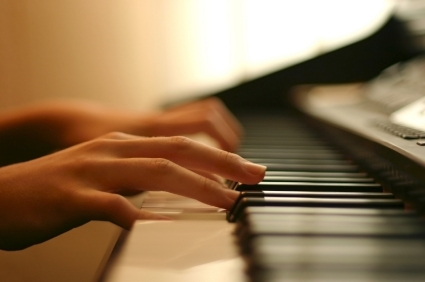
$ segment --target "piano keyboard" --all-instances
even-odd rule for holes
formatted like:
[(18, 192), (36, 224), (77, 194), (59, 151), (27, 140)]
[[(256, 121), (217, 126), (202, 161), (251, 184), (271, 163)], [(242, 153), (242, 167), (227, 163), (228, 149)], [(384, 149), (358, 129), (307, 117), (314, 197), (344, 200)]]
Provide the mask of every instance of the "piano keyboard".
[[(300, 119), (289, 116), (250, 116), (241, 119), (246, 129), (246, 137), (239, 154), (250, 160), (268, 166), (264, 180), (257, 185), (235, 185), (235, 189), (241, 191), (241, 195), (227, 216), (227, 220), (236, 223), (235, 235), (238, 248), (246, 263), (246, 273), (250, 281), (272, 282), (283, 281), (425, 281), (425, 229), (419, 216), (405, 207), (405, 203), (398, 196), (407, 194), (384, 184), (395, 179), (385, 179), (373, 177), (354, 161), (349, 158), (335, 146), (315, 132)], [(387, 190), (395, 190), (395, 194)]]

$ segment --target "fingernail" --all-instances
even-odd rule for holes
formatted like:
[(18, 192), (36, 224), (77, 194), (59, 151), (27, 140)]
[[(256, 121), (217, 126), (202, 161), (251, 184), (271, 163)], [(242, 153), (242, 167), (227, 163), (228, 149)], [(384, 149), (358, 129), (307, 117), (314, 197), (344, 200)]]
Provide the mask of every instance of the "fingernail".
[(245, 170), (249, 173), (255, 175), (262, 175), (265, 173), (266, 167), (266, 166), (256, 164), (249, 162), (245, 162), (244, 165)]

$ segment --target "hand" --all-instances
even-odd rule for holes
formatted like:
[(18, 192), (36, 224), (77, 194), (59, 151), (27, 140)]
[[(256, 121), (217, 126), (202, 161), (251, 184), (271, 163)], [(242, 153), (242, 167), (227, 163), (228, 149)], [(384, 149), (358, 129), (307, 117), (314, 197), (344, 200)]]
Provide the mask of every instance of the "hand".
[(4, 112), (0, 116), (0, 166), (30, 160), (48, 154), (54, 151), (69, 147), (98, 137), (107, 133), (117, 131), (140, 136), (169, 136), (191, 134), (203, 132), (215, 139), (222, 149), (233, 152), (238, 146), (242, 132), (242, 128), (238, 122), (220, 101), (214, 97), (156, 113), (141, 113), (110, 108), (97, 104), (84, 101), (49, 102)]
[(166, 191), (194, 198), (205, 203), (228, 209), (238, 196), (237, 192), (226, 189), (219, 183), (191, 171), (196, 170), (214, 174), (243, 183), (252, 184), (259, 182), (264, 176), (265, 167), (253, 164), (234, 154), (201, 144), (184, 137), (167, 137), (145, 138), (119, 133), (112, 133), (104, 136), (34, 160), (0, 168), (0, 248), (9, 250), (21, 249), (46, 240), (91, 220), (103, 220), (110, 221), (124, 228), (130, 228), (136, 219), (158, 219), (157, 215), (136, 208), (118, 193), (139, 192), (143, 190), (158, 191)]
[(229, 151), (234, 151), (238, 148), (243, 132), (242, 126), (219, 99), (212, 98), (206, 99), (186, 104), (182, 106), (176, 107), (160, 113), (145, 117), (143, 122), (139, 126), (141, 129), (140, 134), (148, 136), (163, 136), (186, 135), (201, 132), (205, 133), (217, 141), (221, 149)]

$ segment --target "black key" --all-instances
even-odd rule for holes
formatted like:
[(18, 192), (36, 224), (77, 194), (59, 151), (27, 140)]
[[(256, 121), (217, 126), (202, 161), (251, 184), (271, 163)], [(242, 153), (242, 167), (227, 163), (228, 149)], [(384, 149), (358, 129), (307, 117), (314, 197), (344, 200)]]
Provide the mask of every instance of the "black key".
[(355, 179), (362, 178), (367, 178), (367, 173), (361, 172), (313, 172), (281, 171), (266, 171), (266, 175), (265, 177), (273, 176), (294, 177), (300, 177), (321, 178), (357, 178)]
[(295, 171), (318, 172), (358, 172), (359, 168), (357, 165), (347, 164), (318, 164), (317, 165), (313, 164), (296, 164), (274, 163), (263, 163), (261, 164), (267, 166), (267, 170), (272, 171)]
[(320, 177), (298, 176), (283, 176), (275, 175), (277, 176), (270, 175), (266, 175), (262, 181), (265, 182), (324, 182), (347, 183), (373, 183), (375, 182), (373, 178), (367, 177)]
[(314, 216), (321, 215), (363, 216), (370, 216), (389, 217), (393, 218), (400, 217), (417, 217), (417, 214), (415, 212), (411, 211), (396, 209), (365, 209), (343, 208), (323, 208), (301, 207), (262, 207), (254, 206), (245, 208), (238, 220), (243, 221), (247, 216), (259, 214), (272, 215), (274, 214), (281, 215), (291, 214), (296, 215), (310, 215)]
[(323, 157), (330, 156), (341, 155), (340, 151), (333, 149), (324, 149), (320, 150), (314, 149), (298, 148), (300, 149), (292, 148), (288, 148), (284, 146), (279, 146), (273, 145), (275, 146), (268, 146), (264, 148), (259, 149), (257, 146), (249, 147), (248, 146), (240, 148), (241, 149), (237, 152), (241, 155), (245, 156), (248, 154), (257, 154), (258, 158), (262, 156), (267, 157), (267, 154), (281, 154), (281, 156), (295, 155), (308, 156), (308, 155), (313, 156), (319, 156)]
[(293, 224), (303, 224), (307, 225), (320, 223), (327, 224), (374, 224), (398, 226), (407, 224), (411, 224), (413, 225), (422, 223), (417, 216), (410, 216), (393, 217), (374, 215), (353, 215), (331, 214), (320, 214), (316, 215), (306, 214), (251, 214), (242, 220), (239, 220), (237, 224), (234, 232), (236, 236), (245, 233), (251, 222), (258, 222), (278, 225)]
[(247, 158), (247, 161), (248, 160), (255, 163), (264, 164), (293, 164), (308, 165), (306, 164), (315, 165), (352, 165), (352, 162), (347, 160), (343, 160), (321, 159), (298, 159), (288, 158), (280, 159), (266, 158), (262, 157), (264, 158)]
[(425, 235), (425, 227), (421, 224), (409, 224), (411, 223), (393, 225), (387, 224), (365, 223), (347, 223), (341, 222), (333, 223), (312, 221), (311, 223), (307, 224), (298, 221), (292, 222), (287, 222), (284, 224), (275, 224), (271, 222), (250, 221), (248, 217), (247, 231), (240, 237), (240, 241), (247, 242), (254, 237), (266, 235), (271, 236), (306, 236), (329, 237), (357, 237), (380, 238), (409, 239), (422, 239)]
[(239, 150), (239, 153), (242, 157), (247, 158), (262, 158), (285, 159), (304, 159), (309, 160), (318, 159), (339, 160), (344, 159), (343, 155), (337, 152), (307, 152), (303, 150), (293, 151), (295, 150), (278, 150), (280, 149), (273, 150), (267, 149), (269, 150), (254, 149), (250, 149), (247, 148)]
[(239, 199), (249, 197), (296, 197), (319, 198), (346, 198), (369, 199), (394, 199), (394, 195), (391, 193), (379, 193), (357, 192), (321, 192), (299, 191), (244, 191), (240, 193)]
[(253, 197), (257, 198), (272, 197), (296, 197), (319, 198), (346, 198), (369, 199), (394, 199), (394, 195), (390, 193), (373, 193), (351, 192), (320, 192), (298, 191), (242, 191), (239, 196), (232, 208), (229, 212), (229, 214), (233, 214), (235, 209), (243, 198)]
[(241, 198), (237, 201), (228, 214), (228, 220), (232, 222), (236, 221), (244, 209), (249, 206), (281, 206), (310, 207), (339, 208), (369, 208), (392, 209), (403, 209), (404, 205), (403, 201), (396, 199), (334, 199), (312, 198), (290, 198), (268, 197), (251, 197), (247, 198)]
[(272, 145), (284, 146), (288, 146), (288, 147), (292, 146), (309, 148), (314, 149), (318, 148), (319, 149), (323, 148), (325, 149), (329, 148), (328, 143), (322, 140), (310, 138), (303, 138), (291, 136), (270, 136), (269, 138), (261, 137), (254, 137), (250, 136), (252, 137), (245, 138), (242, 147), (252, 146), (261, 147)]
[(238, 186), (235, 190), (242, 191), (258, 190), (279, 191), (312, 191), (335, 192), (383, 192), (383, 189), (381, 185), (376, 183), (320, 183), (298, 182), (261, 182), (256, 185), (249, 185), (243, 184)]

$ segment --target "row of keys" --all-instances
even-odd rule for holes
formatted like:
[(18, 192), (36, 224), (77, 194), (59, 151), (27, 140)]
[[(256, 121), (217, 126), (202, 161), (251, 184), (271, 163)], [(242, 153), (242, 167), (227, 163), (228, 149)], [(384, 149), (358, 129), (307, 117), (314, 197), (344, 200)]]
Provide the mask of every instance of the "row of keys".
[(293, 116), (282, 118), (270, 117), (245, 119), (246, 133), (246, 141), (241, 148), (240, 154), (249, 160), (268, 166), (266, 176), (262, 182), (256, 185), (233, 185), (234, 189), (241, 191), (239, 198), (228, 214), (228, 221), (236, 223), (235, 234), (240, 251), (247, 263), (248, 280), (261, 282), (290, 281), (419, 281), (425, 279), (425, 230), (421, 219), (413, 212), (405, 210), (405, 203), (386, 190), (355, 163), (347, 158), (342, 152), (316, 133), (301, 120)]

